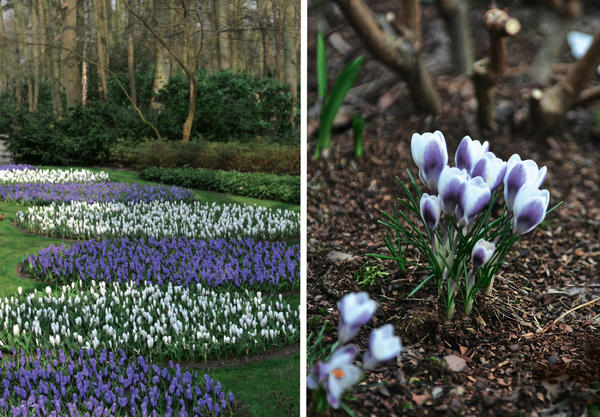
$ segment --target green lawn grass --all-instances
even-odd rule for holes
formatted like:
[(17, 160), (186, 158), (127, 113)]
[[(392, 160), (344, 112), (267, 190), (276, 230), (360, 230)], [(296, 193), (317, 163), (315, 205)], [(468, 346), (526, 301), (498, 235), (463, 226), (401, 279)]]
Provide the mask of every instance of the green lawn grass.
[[(239, 400), (248, 405), (250, 415), (254, 417), (271, 417), (299, 415), (300, 389), (299, 385), (300, 375), (300, 363), (299, 354), (292, 357), (273, 359), (237, 367), (212, 370), (205, 372), (223, 383), (225, 389), (234, 393)], [(25, 292), (43, 288), (47, 284), (18, 276), (17, 268), (28, 254), (34, 254), (40, 249), (53, 244), (61, 244), (64, 240), (25, 233), (14, 225), (16, 213), (27, 209), (26, 205), (10, 202), (0, 201), (0, 214), (5, 213), (5, 218), (0, 224), (0, 297), (15, 295), (18, 287), (22, 287)], [(218, 193), (195, 190), (196, 199), (204, 201), (214, 201), (228, 203), (255, 204), (268, 207), (299, 210), (298, 206), (274, 201), (262, 200)], [(150, 183), (139, 179), (138, 174), (132, 171), (112, 169), (102, 169), (108, 172), (112, 181)], [(297, 293), (284, 296), (285, 301), (297, 308), (300, 298)], [(63, 169), (65, 167), (47, 167)]]

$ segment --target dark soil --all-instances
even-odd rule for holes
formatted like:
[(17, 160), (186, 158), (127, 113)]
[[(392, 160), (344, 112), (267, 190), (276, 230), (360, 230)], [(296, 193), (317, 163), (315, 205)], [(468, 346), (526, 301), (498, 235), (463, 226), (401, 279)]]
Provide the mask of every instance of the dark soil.
[[(375, 319), (354, 339), (364, 352), (371, 328), (392, 322), (405, 347), (398, 360), (383, 364), (360, 383), (366, 388), (345, 400), (357, 416), (570, 416), (593, 416), (600, 403), (600, 302), (593, 302), (553, 323), (564, 312), (600, 297), (600, 147), (594, 108), (573, 109), (559, 126), (546, 133), (521, 131), (512, 127), (512, 116), (527, 104), (521, 96), (531, 85), (527, 69), (543, 39), (537, 31), (540, 15), (547, 12), (540, 6), (534, 8), (515, 2), (509, 12), (520, 20), (524, 29), (516, 38), (508, 41), (510, 70), (497, 88), (498, 128), (493, 132), (478, 132), (474, 122), (475, 99), (469, 78), (452, 75), (436, 43), (435, 30), (444, 28), (432, 5), (423, 5), (424, 60), (442, 62), (433, 69), (434, 80), (444, 104), (442, 115), (435, 117), (420, 113), (412, 105), (403, 82), (378, 96), (395, 95), (395, 103), (384, 110), (373, 111), (366, 125), (363, 158), (355, 159), (350, 131), (334, 134), (328, 156), (313, 161), (315, 138), (309, 138), (308, 195), (308, 332), (316, 332), (326, 320), (330, 325), (326, 335), (333, 343), (338, 319), (336, 303), (347, 292), (365, 290), (380, 304)], [(408, 183), (407, 169), (417, 173), (410, 151), (411, 134), (439, 129), (445, 134), (452, 163), (455, 149), (464, 135), (490, 141), (490, 150), (506, 160), (513, 152), (549, 168), (544, 187), (551, 192), (551, 205), (562, 200), (564, 205), (549, 215), (542, 225), (518, 241), (497, 276), (493, 294), (488, 300), (478, 297), (471, 317), (462, 317), (461, 302), (457, 302), (457, 313), (453, 321), (447, 322), (435, 288), (431, 284), (409, 299), (408, 294), (425, 276), (425, 270), (410, 267), (402, 274), (393, 262), (383, 263), (390, 275), (379, 279), (372, 287), (361, 287), (354, 277), (366, 262), (374, 262), (366, 253), (387, 253), (382, 240), (381, 210), (392, 212), (394, 200), (402, 194), (394, 176)], [(478, 58), (485, 54), (487, 40), (478, 23), (487, 5), (475, 3), (472, 18)], [(356, 85), (389, 75), (388, 70), (368, 56)], [(309, 96), (314, 103), (316, 94), (314, 67), (314, 24), (309, 24)], [(335, 26), (355, 49), (355, 56), (365, 53), (353, 31), (341, 21)], [(465, 358), (468, 367), (462, 372), (451, 372), (442, 358), (450, 353)], [(330, 82), (348, 60), (329, 48)], [(398, 11), (398, 1), (369, 1), (378, 12)], [(328, 256), (333, 250), (353, 255), (351, 260), (331, 261)], [(600, 12), (586, 3), (586, 16)], [(562, 62), (573, 61), (567, 51), (561, 55)], [(585, 16), (579, 29), (594, 20)], [(416, 253), (409, 250), (407, 257), (415, 259)], [(379, 383), (385, 384), (372, 389), (366, 386)], [(315, 10), (310, 10), (309, 19), (315, 19)]]

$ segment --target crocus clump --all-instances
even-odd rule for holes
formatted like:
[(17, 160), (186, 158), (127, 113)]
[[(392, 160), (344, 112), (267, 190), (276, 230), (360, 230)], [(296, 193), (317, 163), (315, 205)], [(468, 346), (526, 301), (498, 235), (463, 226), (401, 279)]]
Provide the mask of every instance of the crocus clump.
[(104, 350), (80, 349), (67, 351), (59, 350), (55, 352), (37, 350), (34, 354), (29, 355), (13, 349), (12, 355), (0, 356), (0, 377), (3, 390), (0, 399), (0, 415), (17, 417), (40, 416), (144, 416), (235, 416), (235, 399), (233, 394), (224, 390), (221, 382), (213, 380), (209, 375), (186, 371), (171, 362), (166, 366), (153, 365), (143, 356), (128, 356), (122, 351), (116, 352)]
[(91, 203), (96, 202), (133, 202), (142, 201), (146, 202), (157, 201), (192, 201), (194, 191), (174, 186), (152, 185), (133, 183), (104, 182), (94, 183), (58, 183), (49, 182), (45, 183), (17, 183), (0, 185), (0, 200), (15, 201), (26, 203), (45, 204), (53, 202), (61, 203), (78, 201)]
[[(364, 372), (376, 368), (380, 363), (394, 359), (399, 355), (402, 349), (402, 345), (399, 337), (394, 335), (392, 325), (388, 324), (372, 331), (369, 338), (369, 347), (363, 356), (361, 366), (354, 363), (360, 349), (354, 344), (347, 344), (359, 331), (361, 327), (370, 321), (377, 308), (377, 303), (371, 299), (366, 292), (347, 294), (338, 304), (340, 319), (338, 327), (338, 339), (334, 346), (325, 348), (317, 352), (317, 356), (327, 352), (325, 360), (309, 356), (308, 360), (312, 365), (308, 372), (307, 381), (307, 387), (315, 392), (315, 407), (320, 413), (330, 407), (337, 409), (341, 406), (341, 400), (344, 393), (355, 385), (361, 378)], [(323, 329), (311, 350), (322, 341)]]
[[(433, 133), (413, 134), (411, 141), (411, 152), (419, 171), (419, 177), (429, 193), (422, 193), (418, 184), (411, 178), (417, 197), (413, 197), (408, 188), (401, 185), (408, 198), (401, 201), (402, 206), (419, 215), (425, 227), (425, 233), (421, 232), (405, 213), (396, 211), (395, 216), (387, 215), (389, 222), (383, 222), (398, 233), (397, 249), (389, 239), (385, 242), (392, 252), (392, 257), (401, 258), (403, 247), (409, 244), (418, 248), (429, 262), (429, 279), (433, 277), (446, 306), (448, 319), (455, 314), (455, 297), (460, 292), (463, 296), (466, 315), (471, 312), (475, 296), (480, 289), (491, 292), (494, 276), (508, 251), (521, 235), (528, 233), (543, 221), (547, 213), (550, 196), (548, 190), (540, 190), (547, 173), (546, 167), (539, 168), (533, 160), (523, 160), (516, 154), (504, 161), (489, 150), (489, 143), (464, 137), (457, 148), (454, 159), (455, 166), (448, 166), (448, 153), (444, 136), (439, 130)], [(503, 195), (499, 218), (492, 219), (492, 215)]]
[(162, 286), (168, 283), (185, 287), (199, 282), (211, 287), (221, 287), (267, 289), (299, 288), (299, 244), (289, 245), (282, 242), (264, 242), (251, 239), (213, 240), (206, 241), (187, 238), (124, 238), (112, 240), (91, 240), (56, 246), (52, 245), (39, 251), (36, 255), (30, 255), (24, 263), (24, 269), (37, 279), (61, 284), (81, 280), (85, 282), (89, 280), (124, 283), (132, 281), (138, 284), (152, 283)]
[(76, 239), (109, 238), (120, 237), (184, 237), (197, 239), (234, 238), (250, 237), (256, 239), (272, 240), (292, 238), (298, 236), (300, 231), (299, 213), (291, 210), (275, 209), (252, 205), (207, 203), (196, 201), (191, 202), (173, 201), (137, 201), (92, 203), (75, 201), (69, 204), (60, 204), (52, 203), (46, 206), (28, 207), (27, 212), (18, 212), (16, 216), (17, 224), (29, 231), (54, 236)]

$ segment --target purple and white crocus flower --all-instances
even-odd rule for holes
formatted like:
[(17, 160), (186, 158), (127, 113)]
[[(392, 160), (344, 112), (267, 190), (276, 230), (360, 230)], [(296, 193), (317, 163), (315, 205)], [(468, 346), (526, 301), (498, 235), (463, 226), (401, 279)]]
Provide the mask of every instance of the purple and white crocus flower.
[(428, 132), (422, 134), (414, 133), (411, 140), (411, 151), (413, 159), (419, 169), (419, 176), (422, 182), (428, 186), (432, 190), (437, 189), (438, 182), (441, 172), (448, 162), (448, 154), (445, 139), (442, 133), (439, 130), (432, 133)]
[(531, 186), (538, 188), (542, 185), (545, 179), (547, 171), (547, 167), (538, 168), (537, 164), (532, 160), (524, 160), (523, 162), (518, 154), (513, 154), (507, 162), (506, 174), (504, 178), (504, 196), (506, 204), (509, 210), (513, 210), (513, 205), (517, 194), (522, 187)]
[(472, 171), (475, 167), (477, 163), (489, 149), (489, 144), (486, 140), (483, 144), (478, 140), (472, 140), (469, 136), (465, 136), (460, 143), (455, 154), (455, 164), (457, 168), (466, 170), (469, 175), (473, 176)]
[(361, 369), (353, 363), (358, 352), (358, 347), (352, 344), (337, 349), (333, 354), (329, 362), (325, 363), (321, 362), (317, 363), (317, 369), (319, 381), (323, 384), (327, 393), (327, 401), (334, 409), (338, 409), (340, 405), (340, 400), (344, 392), (358, 382), (362, 374)]
[(420, 201), (420, 212), (426, 225), (429, 231), (433, 231), (437, 226), (439, 222), (442, 210), (441, 201), (439, 197), (434, 195), (430, 195), (424, 192)]
[(513, 233), (517, 235), (522, 235), (528, 233), (540, 224), (545, 217), (550, 198), (548, 190), (541, 190), (532, 186), (525, 186), (519, 190), (515, 197), (513, 207), (513, 217), (512, 221)]
[(506, 173), (507, 163), (500, 158), (496, 157), (494, 153), (490, 152), (486, 152), (478, 161), (471, 172), (471, 176), (475, 177), (479, 176), (483, 178), (492, 191), (499, 187), (502, 183)]
[(340, 321), (338, 327), (338, 339), (341, 345), (352, 339), (356, 334), (361, 326), (367, 323), (373, 315), (377, 307), (377, 303), (371, 299), (366, 292), (359, 292), (357, 293), (350, 293), (344, 296), (342, 300), (338, 302), (338, 308), (340, 316)]
[(490, 188), (481, 176), (469, 179), (466, 184), (459, 203), (456, 208), (456, 215), (459, 224), (465, 227), (472, 225), (476, 217), (489, 203), (491, 196)]
[(368, 369), (373, 369), (379, 365), (382, 362), (390, 360), (396, 357), (402, 351), (402, 345), (400, 337), (394, 335), (393, 325), (387, 324), (372, 331), (369, 338), (369, 348), (363, 357), (363, 368)]
[(453, 167), (445, 166), (441, 173), (438, 184), (438, 191), (444, 213), (454, 213), (454, 212), (464, 193), (467, 181), (469, 180), (469, 176), (466, 170)]
[(472, 261), (474, 270), (479, 269), (489, 261), (493, 255), (495, 250), (495, 245), (493, 242), (489, 242), (482, 238), (477, 241), (474, 246), (472, 252)]

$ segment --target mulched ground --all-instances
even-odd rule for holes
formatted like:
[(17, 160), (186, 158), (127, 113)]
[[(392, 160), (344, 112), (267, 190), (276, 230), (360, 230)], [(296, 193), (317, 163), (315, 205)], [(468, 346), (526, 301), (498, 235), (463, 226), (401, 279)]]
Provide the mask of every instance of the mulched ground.
[[(386, 94), (398, 97), (385, 111), (375, 111), (366, 124), (364, 156), (355, 160), (350, 131), (334, 135), (329, 155), (313, 162), (314, 137), (309, 138), (308, 197), (308, 331), (317, 331), (325, 320), (331, 324), (327, 336), (334, 342), (338, 317), (336, 302), (347, 292), (367, 290), (380, 306), (375, 319), (355, 340), (364, 352), (370, 329), (385, 323), (392, 323), (406, 346), (398, 361), (382, 365), (361, 383), (364, 387), (382, 382), (386, 385), (361, 390), (348, 403), (358, 416), (447, 416), (594, 416), (594, 403), (600, 408), (600, 302), (578, 309), (554, 325), (553, 321), (570, 309), (600, 297), (600, 142), (593, 108), (571, 110), (562, 124), (547, 134), (521, 132), (511, 127), (512, 115), (526, 104), (520, 95), (531, 85), (526, 71), (542, 39), (536, 30), (541, 8), (527, 7), (516, 1), (509, 12), (523, 23), (524, 31), (508, 43), (510, 72), (498, 87), (497, 97), (502, 106), (498, 131), (481, 135), (473, 125), (475, 100), (469, 79), (450, 75), (441, 52), (436, 52), (435, 28), (443, 28), (433, 7), (424, 5), (424, 59), (441, 63), (433, 76), (444, 101), (444, 111), (438, 118), (418, 113), (411, 104), (402, 82), (370, 102), (377, 109), (377, 99)], [(390, 275), (379, 279), (371, 288), (359, 286), (354, 276), (369, 260), (367, 253), (387, 253), (382, 240), (384, 228), (378, 224), (381, 209), (390, 212), (401, 191), (394, 176), (407, 183), (406, 169), (417, 172), (410, 153), (411, 133), (438, 130), (445, 134), (451, 159), (460, 140), (465, 134), (490, 141), (491, 150), (506, 160), (513, 152), (549, 167), (545, 187), (551, 192), (551, 204), (563, 200), (565, 204), (547, 218), (543, 226), (524, 236), (508, 256), (496, 279), (494, 294), (489, 299), (477, 298), (472, 316), (464, 319), (459, 301), (454, 321), (447, 323), (435, 289), (430, 285), (409, 300), (408, 293), (424, 278), (424, 270), (410, 268), (402, 274), (392, 262), (383, 264)], [(388, 71), (372, 59), (367, 60), (357, 84), (389, 75)], [(468, 366), (462, 372), (452, 372), (442, 358), (448, 354), (462, 357)], [(356, 55), (365, 53), (351, 29), (342, 24), (337, 27), (350, 44), (356, 46)], [(371, 1), (373, 8), (381, 12), (398, 9), (398, 1)], [(330, 69), (336, 74), (348, 59), (330, 51)], [(309, 63), (309, 95), (314, 103), (316, 89), (313, 59)], [(471, 15), (474, 29), (486, 8), (477, 4)], [(348, 260), (333, 260), (329, 257), (335, 250), (353, 256)], [(309, 33), (309, 56), (314, 57), (314, 32)], [(485, 53), (487, 42), (477, 43), (477, 57)], [(586, 16), (599, 12), (586, 3)], [(566, 51), (560, 58), (564, 62), (572, 60)], [(317, 16), (312, 9), (308, 19)], [(477, 28), (478, 39), (485, 39)], [(594, 21), (584, 17), (585, 25)]]

